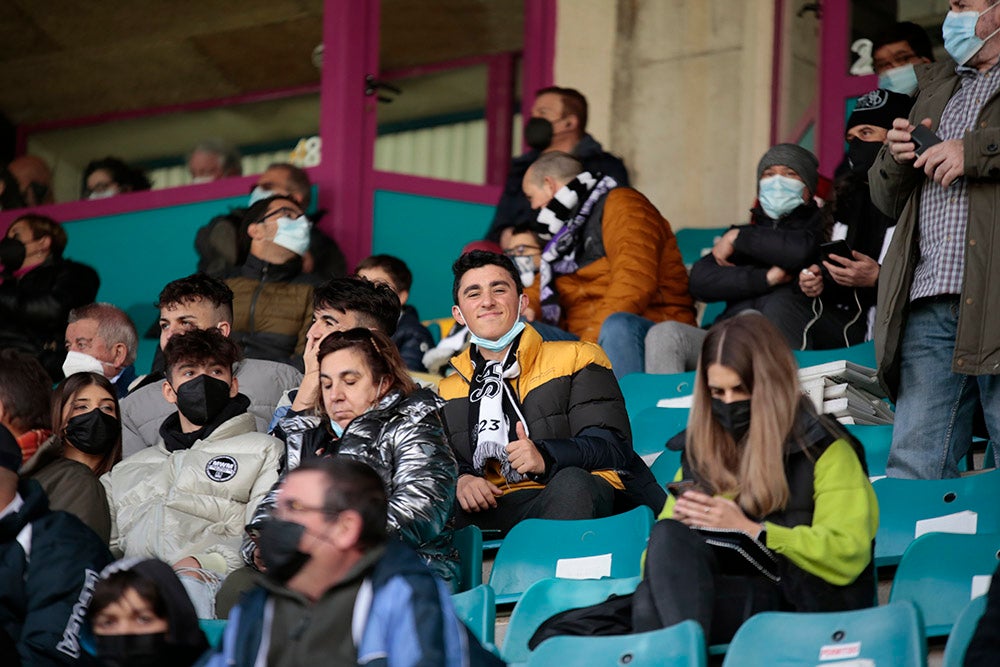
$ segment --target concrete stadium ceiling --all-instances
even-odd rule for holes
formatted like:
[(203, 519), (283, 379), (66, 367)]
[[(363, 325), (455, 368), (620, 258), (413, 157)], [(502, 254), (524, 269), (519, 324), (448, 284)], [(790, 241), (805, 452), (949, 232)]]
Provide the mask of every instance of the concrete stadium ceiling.
[[(312, 51), (322, 40), (322, 0), (84, 0), (4, 0), (0, 15), (0, 111), (18, 125), (175, 105), (319, 83), (319, 72), (312, 63)], [(475, 55), (523, 49), (523, 0), (382, 0), (381, 70), (388, 71)]]

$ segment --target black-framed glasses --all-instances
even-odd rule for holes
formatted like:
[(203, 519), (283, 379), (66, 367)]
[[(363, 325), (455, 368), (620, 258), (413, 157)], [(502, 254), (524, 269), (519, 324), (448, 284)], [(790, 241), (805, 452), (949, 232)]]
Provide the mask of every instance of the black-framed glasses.
[(536, 253), (530, 251), (537, 251), (537, 254), (541, 252), (540, 246), (521, 244), (504, 250), (504, 254), (509, 257), (532, 255)]

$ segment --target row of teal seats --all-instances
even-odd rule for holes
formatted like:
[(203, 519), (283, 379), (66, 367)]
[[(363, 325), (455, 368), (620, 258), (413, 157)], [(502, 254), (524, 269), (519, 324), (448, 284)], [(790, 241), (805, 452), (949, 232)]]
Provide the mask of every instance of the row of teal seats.
[[(926, 663), (926, 642), (919, 610), (910, 602), (894, 602), (884, 606), (849, 612), (821, 613), (797, 613), (771, 612), (758, 614), (744, 623), (730, 644), (722, 648), (725, 654), (724, 667), (774, 665), (810, 667), (825, 660), (852, 658), (858, 661), (850, 663), (923, 667)], [(697, 623), (690, 621), (660, 631), (612, 637), (556, 637), (545, 641), (533, 651), (528, 650), (528, 642), (543, 621), (559, 612), (598, 603), (613, 595), (626, 595), (635, 591), (639, 578), (609, 579), (581, 582), (546, 580), (537, 583), (526, 592), (512, 613), (500, 655), (509, 665), (552, 665), (559, 661), (569, 664), (644, 666), (649, 665), (706, 665), (705, 639)], [(964, 631), (961, 639), (966, 645), (972, 633)], [(953, 652), (964, 653), (964, 646)]]

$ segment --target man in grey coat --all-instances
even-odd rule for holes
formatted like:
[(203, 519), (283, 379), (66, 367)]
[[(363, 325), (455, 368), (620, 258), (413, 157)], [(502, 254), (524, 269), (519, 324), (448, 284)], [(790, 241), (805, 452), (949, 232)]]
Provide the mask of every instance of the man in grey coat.
[[(1000, 194), (1000, 36), (1000, 8), (988, 0), (953, 1), (943, 27), (945, 46), (953, 60), (917, 67), (919, 90), (909, 119), (895, 119), (884, 147), (869, 174), (872, 200), (884, 213), (899, 220), (880, 274), (878, 289), (879, 312), (875, 332), (880, 381), (896, 402), (895, 425), (887, 475), (908, 478), (942, 478), (958, 476), (957, 463), (969, 448), (977, 400), (982, 406), (992, 440), (1000, 436), (1000, 329), (991, 325), (1000, 309), (1000, 208), (996, 205)], [(929, 128), (939, 140), (919, 137)]]

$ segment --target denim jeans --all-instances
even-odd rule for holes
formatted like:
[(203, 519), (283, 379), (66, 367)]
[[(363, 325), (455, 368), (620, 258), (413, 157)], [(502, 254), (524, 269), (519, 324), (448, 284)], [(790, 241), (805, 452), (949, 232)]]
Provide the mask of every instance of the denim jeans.
[(1000, 376), (984, 375), (976, 376), (953, 373), (951, 369), (958, 323), (959, 298), (920, 302), (911, 308), (905, 327), (901, 349), (900, 383), (897, 400), (892, 444), (886, 470), (889, 477), (925, 479), (953, 478), (958, 476), (958, 462), (967, 452), (971, 443), (973, 420), (977, 400), (982, 403), (990, 438), (995, 443), (1000, 441)]
[(598, 338), (598, 343), (604, 350), (611, 362), (614, 374), (618, 379), (630, 373), (645, 372), (645, 340), (647, 332), (654, 325), (652, 321), (637, 315), (625, 312), (616, 312), (607, 317), (602, 325)]

